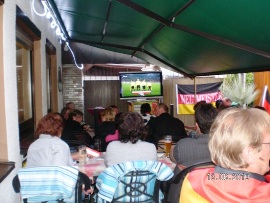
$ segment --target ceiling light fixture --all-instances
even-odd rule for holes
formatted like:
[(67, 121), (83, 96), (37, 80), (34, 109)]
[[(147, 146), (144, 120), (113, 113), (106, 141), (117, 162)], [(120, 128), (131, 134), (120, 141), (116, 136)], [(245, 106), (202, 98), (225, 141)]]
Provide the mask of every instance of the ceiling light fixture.
[(59, 36), (61, 40), (60, 40), (62, 43), (62, 40), (66, 42), (64, 49), (66, 51), (70, 51), (73, 57), (76, 67), (80, 69), (83, 69), (83, 64), (80, 65), (80, 66), (77, 64), (75, 56), (73, 51), (70, 47), (68, 42), (67, 41), (68, 38), (62, 28), (51, 6), (47, 0), (41, 0), (41, 2), (43, 6), (44, 12), (42, 13), (37, 12), (36, 8), (35, 3), (36, 0), (32, 0), (32, 8), (36, 15), (37, 14), (39, 16), (46, 16), (47, 19), (52, 19), (50, 25), (52, 29), (55, 29), (57, 37), (58, 36)]

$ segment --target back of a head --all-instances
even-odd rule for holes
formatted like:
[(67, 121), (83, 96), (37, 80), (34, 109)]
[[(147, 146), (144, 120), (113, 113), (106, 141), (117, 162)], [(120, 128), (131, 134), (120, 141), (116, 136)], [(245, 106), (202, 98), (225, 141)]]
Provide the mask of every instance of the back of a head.
[(73, 120), (73, 117), (76, 116), (83, 116), (83, 112), (77, 109), (72, 110), (69, 114), (69, 119), (72, 120)]
[(167, 113), (169, 110), (168, 106), (164, 103), (159, 103), (158, 106), (159, 109), (163, 109), (163, 111)]
[(203, 103), (199, 105), (198, 105), (196, 109), (195, 110), (195, 117), (196, 123), (197, 123), (199, 127), (201, 132), (205, 134), (208, 134), (212, 124), (214, 121), (218, 113), (217, 109), (211, 104), (209, 103)]
[(63, 122), (62, 117), (55, 113), (49, 113), (39, 120), (36, 131), (35, 132), (35, 137), (38, 138), (40, 134), (48, 134), (52, 136), (57, 136), (61, 135), (61, 134), (63, 130)]
[(119, 139), (121, 142), (126, 143), (129, 141), (134, 144), (135, 143), (146, 135), (146, 132), (144, 126), (145, 126), (142, 118), (140, 114), (136, 112), (125, 112), (127, 113), (122, 113), (118, 121)]
[(66, 107), (72, 110), (75, 109), (75, 105), (74, 102), (68, 102), (67, 104), (66, 102)]
[(207, 101), (203, 100), (198, 102), (194, 105), (193, 110), (194, 108), (194, 112), (198, 106), (202, 104), (205, 104), (206, 102)]
[(270, 116), (267, 112), (254, 108), (242, 109), (244, 108), (229, 108), (219, 113), (211, 127), (209, 135), (209, 148), (212, 160), (216, 164), (221, 166), (225, 168), (233, 169), (238, 168), (246, 168), (248, 164), (242, 157), (242, 153), (245, 148), (251, 147), (260, 151), (262, 148), (262, 137), (263, 133), (270, 133)]
[(140, 108), (140, 110), (141, 114), (150, 113), (151, 111), (151, 107), (149, 103), (143, 103)]
[(105, 108), (105, 109), (101, 111), (100, 116), (101, 114), (102, 121), (114, 121), (116, 113), (115, 112), (113, 108), (109, 107)]
[(218, 110), (221, 104), (222, 104), (222, 100), (221, 99), (217, 99), (219, 100), (216, 100), (215, 105)]
[(118, 106), (114, 105), (110, 105), (109, 107), (113, 109), (115, 112), (115, 114), (119, 113), (119, 109)]

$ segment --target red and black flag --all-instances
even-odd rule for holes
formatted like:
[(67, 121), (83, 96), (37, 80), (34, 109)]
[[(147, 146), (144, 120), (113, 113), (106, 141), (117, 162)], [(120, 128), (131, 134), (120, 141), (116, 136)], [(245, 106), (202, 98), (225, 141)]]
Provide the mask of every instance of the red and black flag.
[(217, 100), (222, 98), (221, 93), (219, 90), (220, 86), (221, 86), (222, 82), (218, 82), (216, 83), (200, 84), (196, 85), (196, 95), (194, 85), (183, 85), (177, 84), (177, 113), (180, 114), (194, 114), (194, 109), (193, 111), (194, 104), (200, 101), (205, 101), (208, 103), (213, 103)]
[(262, 100), (262, 107), (264, 107), (268, 112), (269, 114), (270, 112), (270, 97), (269, 93), (268, 88), (266, 85), (265, 87)]

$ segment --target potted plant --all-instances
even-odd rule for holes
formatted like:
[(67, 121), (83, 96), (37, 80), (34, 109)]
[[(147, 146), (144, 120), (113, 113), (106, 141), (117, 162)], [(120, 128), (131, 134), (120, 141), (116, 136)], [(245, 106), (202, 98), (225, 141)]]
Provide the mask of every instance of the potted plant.
[(250, 104), (258, 97), (259, 91), (260, 90), (256, 90), (256, 87), (253, 82), (246, 83), (238, 77), (236, 77), (234, 76), (229, 79), (224, 81), (220, 88), (221, 94), (222, 92), (223, 97), (227, 97), (231, 99), (232, 102), (236, 102), (239, 105), (245, 108), (246, 107)]

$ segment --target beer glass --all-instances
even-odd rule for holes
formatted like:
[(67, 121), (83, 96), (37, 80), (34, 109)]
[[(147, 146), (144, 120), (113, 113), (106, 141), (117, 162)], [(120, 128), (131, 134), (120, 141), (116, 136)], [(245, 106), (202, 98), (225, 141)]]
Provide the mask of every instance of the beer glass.
[(80, 165), (84, 165), (86, 163), (87, 155), (86, 146), (85, 145), (81, 145), (78, 147), (79, 153), (79, 163)]
[(172, 136), (171, 135), (167, 135), (164, 137), (165, 151), (165, 156), (168, 157), (169, 157), (169, 155), (171, 148), (172, 140)]

